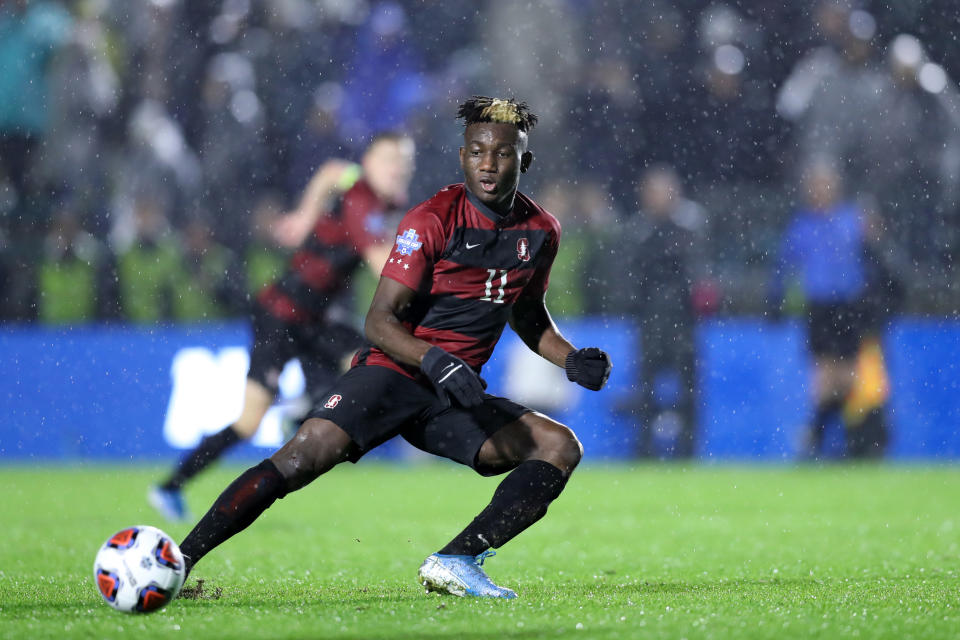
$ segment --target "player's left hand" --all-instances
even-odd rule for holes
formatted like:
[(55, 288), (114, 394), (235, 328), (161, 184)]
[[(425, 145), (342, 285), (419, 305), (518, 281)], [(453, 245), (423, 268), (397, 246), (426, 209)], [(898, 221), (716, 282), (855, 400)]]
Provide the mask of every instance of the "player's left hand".
[(431, 381), (443, 399), (452, 397), (462, 406), (468, 408), (476, 407), (483, 403), (485, 384), (480, 377), (465, 361), (434, 345), (422, 358), (421, 369)]
[(565, 362), (565, 369), (568, 380), (576, 382), (587, 389), (598, 391), (605, 385), (611, 372), (612, 364), (607, 353), (595, 347), (591, 347), (569, 352)]

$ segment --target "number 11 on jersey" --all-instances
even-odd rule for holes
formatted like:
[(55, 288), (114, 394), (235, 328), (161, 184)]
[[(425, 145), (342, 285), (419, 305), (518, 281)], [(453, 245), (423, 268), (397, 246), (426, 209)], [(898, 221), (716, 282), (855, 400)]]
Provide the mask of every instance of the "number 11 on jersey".
[[(485, 290), (484, 295), (480, 300), (489, 301), (496, 303), (504, 303), (505, 287), (507, 280), (507, 269), (487, 269), (489, 275), (485, 283)], [(491, 298), (494, 281), (497, 277), (499, 273), (499, 279), (498, 296), (494, 299)]]

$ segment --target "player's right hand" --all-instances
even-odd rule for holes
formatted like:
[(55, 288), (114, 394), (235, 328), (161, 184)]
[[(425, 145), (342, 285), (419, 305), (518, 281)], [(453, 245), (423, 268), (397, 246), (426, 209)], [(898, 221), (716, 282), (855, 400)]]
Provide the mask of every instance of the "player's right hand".
[(431, 381), (443, 398), (453, 397), (460, 405), (469, 408), (479, 406), (484, 400), (484, 388), (479, 377), (475, 371), (461, 359), (447, 352), (439, 347), (434, 346), (423, 356), (420, 367), (423, 372)]
[(566, 358), (565, 369), (568, 379), (579, 384), (584, 387), (594, 391), (600, 390), (606, 383), (609, 377), (612, 366), (610, 359), (607, 353), (595, 347), (591, 347), (569, 352)]

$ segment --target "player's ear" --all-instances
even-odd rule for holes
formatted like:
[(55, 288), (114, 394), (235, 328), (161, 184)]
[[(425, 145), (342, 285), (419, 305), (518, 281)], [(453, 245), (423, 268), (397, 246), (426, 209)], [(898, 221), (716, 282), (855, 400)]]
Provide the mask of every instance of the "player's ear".
[[(521, 159), (520, 168), (521, 173), (525, 173), (533, 161), (534, 157), (532, 151), (526, 151), (521, 155)], [(462, 147), (461, 152), (462, 154)]]
[(461, 146), (459, 148), (459, 157), (460, 163), (462, 168), (465, 168), (465, 162), (466, 154), (465, 147)]

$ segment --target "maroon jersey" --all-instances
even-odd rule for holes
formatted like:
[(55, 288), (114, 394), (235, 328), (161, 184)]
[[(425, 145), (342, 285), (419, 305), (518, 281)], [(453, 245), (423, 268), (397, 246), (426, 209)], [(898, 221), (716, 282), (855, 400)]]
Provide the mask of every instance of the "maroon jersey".
[[(414, 302), (400, 319), (414, 336), (460, 357), (478, 372), (491, 355), (509, 318), (512, 306), (522, 296), (542, 300), (548, 285), (549, 271), (559, 246), (560, 226), (555, 218), (523, 194), (517, 193), (512, 213), (501, 217), (469, 193), (462, 183), (443, 188), (433, 197), (410, 210), (400, 223), (395, 246), (381, 274), (417, 291)], [(358, 362), (385, 366), (413, 377), (417, 369), (396, 362), (378, 348), (370, 347), (359, 354)]]
[(340, 199), (331, 213), (320, 218), (309, 236), (293, 255), (287, 268), (280, 278), (260, 292), (258, 300), (271, 314), (287, 322), (306, 323), (320, 319), (330, 300), (347, 286), (353, 273), (362, 261), (362, 254), (369, 246), (387, 240), (399, 210), (378, 198), (366, 181), (360, 178)]

